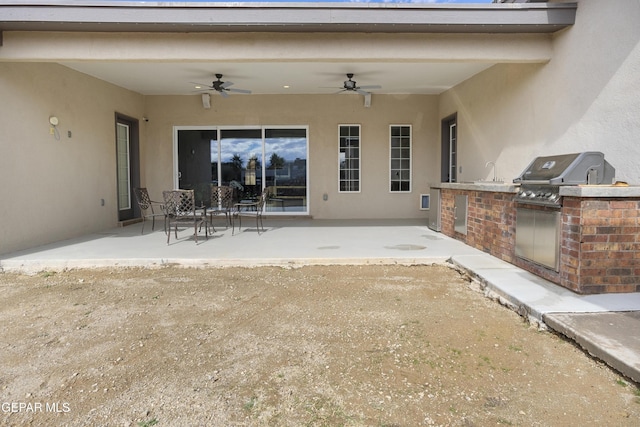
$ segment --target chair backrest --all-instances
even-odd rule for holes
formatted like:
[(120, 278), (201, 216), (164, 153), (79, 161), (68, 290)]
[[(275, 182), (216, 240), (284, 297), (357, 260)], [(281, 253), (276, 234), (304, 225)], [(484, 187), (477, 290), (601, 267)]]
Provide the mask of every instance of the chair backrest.
[(269, 187), (265, 187), (262, 192), (260, 196), (256, 205), (256, 210), (260, 215), (264, 209), (268, 196), (269, 198), (270, 192)]
[(214, 208), (230, 209), (233, 205), (233, 188), (229, 186), (221, 186), (211, 185), (211, 207)]
[(148, 193), (147, 188), (134, 188), (134, 192), (137, 202), (139, 206), (142, 211), (145, 211), (151, 207), (151, 201)]
[(167, 214), (178, 217), (183, 216), (194, 216), (196, 211), (195, 202), (194, 190), (168, 190), (163, 192), (163, 196), (165, 204), (165, 209)]

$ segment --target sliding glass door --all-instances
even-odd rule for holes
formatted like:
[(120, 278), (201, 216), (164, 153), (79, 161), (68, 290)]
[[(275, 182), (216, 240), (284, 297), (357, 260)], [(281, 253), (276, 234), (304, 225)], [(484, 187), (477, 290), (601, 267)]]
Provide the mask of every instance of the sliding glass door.
[(220, 175), (213, 177), (222, 185), (233, 187), (236, 200), (250, 201), (256, 200), (262, 190), (262, 183), (263, 145), (261, 129), (224, 129), (220, 131), (218, 171)]
[(265, 186), (270, 187), (271, 196), (266, 205), (266, 211), (275, 214), (308, 214), (307, 158), (308, 148), (306, 127), (266, 127), (257, 128), (206, 128), (180, 127), (176, 128), (175, 141), (177, 155), (177, 179), (179, 188), (194, 189), (197, 204), (209, 205), (209, 189), (211, 185), (222, 185), (231, 186), (234, 190), (234, 198), (238, 201), (255, 200)]
[(308, 213), (307, 197), (307, 132), (305, 128), (298, 129), (284, 128), (266, 128), (264, 142), (265, 152), (265, 175), (266, 185), (270, 187), (273, 194), (273, 200), (267, 204), (267, 212), (291, 212)]
[(193, 189), (195, 194), (196, 202), (199, 205), (207, 205), (209, 200), (210, 184), (215, 181), (212, 177), (213, 168), (214, 164), (212, 158), (212, 145), (217, 146), (218, 134), (216, 130), (208, 129), (184, 129), (177, 131), (177, 167), (177, 188), (184, 189)]

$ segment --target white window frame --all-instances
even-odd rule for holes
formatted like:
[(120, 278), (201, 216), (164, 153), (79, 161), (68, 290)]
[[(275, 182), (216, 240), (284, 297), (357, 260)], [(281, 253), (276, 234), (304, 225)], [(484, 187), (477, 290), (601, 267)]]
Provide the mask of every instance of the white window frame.
[[(359, 193), (362, 189), (362, 183), (361, 179), (362, 175), (361, 161), (362, 155), (362, 133), (360, 124), (339, 124), (338, 127), (338, 193)], [(358, 127), (358, 145), (357, 168), (342, 168), (342, 163), (347, 160), (346, 155), (342, 150), (341, 141), (342, 136), (341, 129), (345, 127)], [(342, 173), (344, 170), (350, 171), (357, 170), (358, 174), (357, 179), (342, 179)], [(353, 183), (357, 181), (357, 190), (350, 189), (351, 185), (349, 185), (349, 189), (343, 190), (342, 185), (343, 182)]]
[[(265, 131), (268, 129), (305, 129), (307, 141), (306, 150), (306, 176), (305, 180), (306, 184), (306, 210), (299, 212), (268, 212), (268, 214), (273, 216), (284, 215), (292, 216), (301, 215), (309, 215), (311, 211), (311, 204), (310, 163), (310, 150), (309, 125), (265, 125), (257, 126), (235, 125), (213, 126), (183, 125), (185, 126), (177, 125), (173, 127), (173, 169), (172, 173), (175, 190), (179, 188), (179, 179), (178, 134), (180, 130), (217, 130), (217, 145), (218, 157), (217, 161), (220, 162), (222, 153), (220, 143), (221, 145), (222, 132), (226, 130), (261, 129), (262, 139), (262, 150), (260, 155), (262, 160), (262, 165), (266, 165), (265, 148)], [(266, 183), (266, 168), (262, 167), (262, 182)], [(217, 178), (219, 182), (221, 179), (220, 170)]]
[(449, 182), (457, 182), (457, 165), (458, 161), (457, 142), (457, 118), (453, 118), (448, 124), (449, 130), (448, 136), (449, 140), (449, 154)]
[[(389, 129), (389, 192), (394, 194), (403, 193), (411, 193), (413, 180), (412, 175), (413, 170), (412, 165), (413, 158), (412, 149), (413, 148), (412, 139), (413, 134), (412, 129), (412, 125), (406, 124), (390, 124)], [(401, 164), (400, 166), (395, 168), (393, 166), (394, 160), (401, 162), (405, 160), (402, 156), (398, 158), (394, 157), (393, 139), (398, 137), (393, 137), (393, 132), (394, 128), (409, 128), (409, 133), (408, 138), (409, 148), (408, 152), (409, 156), (408, 169), (403, 168)], [(397, 180), (393, 180), (394, 171), (399, 171), (400, 175), (398, 181), (401, 188), (403, 182), (408, 182), (409, 188), (406, 190), (399, 189), (395, 191), (392, 187), (392, 183)], [(405, 173), (409, 177), (402, 178)], [(404, 138), (401, 134), (400, 139)]]
[(131, 182), (130, 147), (130, 125), (118, 122), (116, 125), (117, 130), (116, 134), (117, 142), (117, 171), (118, 193), (118, 206), (120, 211), (127, 210), (132, 208), (131, 191), (130, 192)]

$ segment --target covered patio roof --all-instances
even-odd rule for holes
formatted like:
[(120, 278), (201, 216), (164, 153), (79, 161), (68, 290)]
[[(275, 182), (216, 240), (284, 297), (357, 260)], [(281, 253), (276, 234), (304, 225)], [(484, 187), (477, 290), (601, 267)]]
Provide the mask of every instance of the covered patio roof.
[(250, 3), (83, 1), (9, 0), (0, 4), (0, 61), (35, 62), (54, 62), (145, 95), (186, 95), (195, 93), (193, 82), (211, 83), (216, 73), (222, 74), (238, 88), (249, 89), (254, 94), (331, 94), (340, 89), (347, 73), (354, 73), (358, 85), (380, 85), (374, 94), (438, 94), (498, 63), (544, 63), (552, 59), (551, 34), (572, 25), (575, 19), (577, 3), (404, 4), (374, 3)]

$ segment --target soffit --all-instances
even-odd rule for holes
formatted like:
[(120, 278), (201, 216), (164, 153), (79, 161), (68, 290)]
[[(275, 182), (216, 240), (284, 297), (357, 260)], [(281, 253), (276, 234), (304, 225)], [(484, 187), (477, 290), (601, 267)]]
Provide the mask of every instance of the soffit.
[[(5, 31), (4, 46), (0, 46), (0, 60), (55, 62), (125, 88), (147, 95), (194, 94), (193, 82), (212, 83), (215, 73), (224, 74), (223, 80), (234, 82), (234, 88), (250, 89), (253, 94), (329, 94), (338, 91), (349, 72), (354, 74), (358, 85), (381, 85), (373, 94), (439, 94), (499, 62), (545, 62), (551, 55), (537, 47), (521, 56), (510, 45), (528, 35), (534, 44), (548, 46), (548, 34), (572, 25), (575, 17), (576, 4), (513, 4), (463, 5), (256, 3), (196, 3), (173, 6), (157, 3), (79, 1), (60, 6), (44, 1), (7, 1), (0, 5), (0, 30)], [(309, 50), (301, 58), (296, 47), (268, 50), (258, 58), (247, 55), (237, 57), (219, 50), (209, 51), (211, 45), (205, 44), (200, 54), (173, 55), (169, 58), (130, 47), (126, 41), (153, 31), (162, 39), (210, 34), (256, 34), (255, 39), (266, 33), (300, 35), (300, 40), (318, 37), (356, 38), (387, 34), (388, 39), (430, 34), (481, 49), (444, 49), (434, 54), (428, 53), (434, 46), (423, 43), (425, 55), (412, 53), (396, 57), (375, 54), (377, 43), (370, 43), (367, 54), (352, 49), (350, 42), (326, 43), (321, 54), (316, 50)], [(65, 33), (83, 31), (77, 39), (91, 39), (91, 46), (82, 53), (68, 56), (54, 48), (38, 54), (38, 33), (57, 41), (58, 50), (68, 46)], [(122, 53), (121, 57), (102, 56), (106, 49), (93, 58), (97, 45), (90, 35), (97, 32), (107, 34), (123, 48), (108, 51)], [(14, 44), (12, 40), (27, 41), (32, 33), (34, 41), (22, 45)], [(492, 54), (482, 55), (477, 52), (486, 52), (487, 46), (493, 46)], [(405, 52), (404, 44), (398, 43), (398, 52)], [(502, 49), (513, 51), (504, 55), (495, 52)]]

